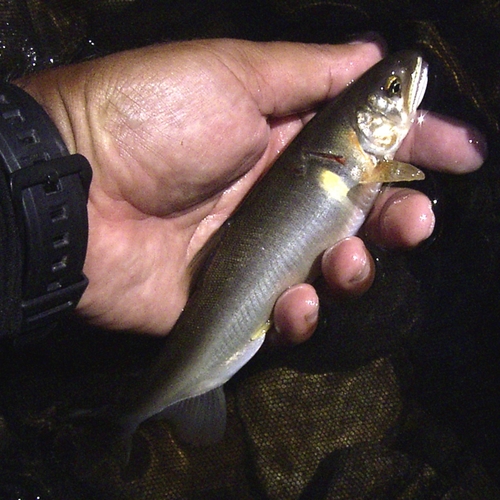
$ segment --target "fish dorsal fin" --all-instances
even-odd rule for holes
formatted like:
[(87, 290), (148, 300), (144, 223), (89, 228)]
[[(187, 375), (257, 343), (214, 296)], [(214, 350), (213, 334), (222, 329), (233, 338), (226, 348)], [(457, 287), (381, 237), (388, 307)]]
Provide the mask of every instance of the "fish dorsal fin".
[(361, 184), (372, 183), (377, 183), (402, 182), (407, 181), (422, 180), (425, 178), (425, 174), (418, 168), (410, 164), (393, 160), (381, 160), (373, 170), (364, 173), (360, 181)]
[(226, 423), (226, 406), (225, 397), (222, 385), (199, 396), (187, 399), (168, 407), (157, 415), (155, 418), (165, 418), (172, 426), (175, 434), (181, 441), (198, 446), (206, 446), (214, 444), (222, 439), (225, 431)]

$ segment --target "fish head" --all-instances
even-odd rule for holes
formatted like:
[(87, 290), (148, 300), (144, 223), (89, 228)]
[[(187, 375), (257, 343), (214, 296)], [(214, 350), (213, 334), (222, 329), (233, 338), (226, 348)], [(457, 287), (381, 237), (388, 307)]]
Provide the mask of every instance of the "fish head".
[(383, 159), (387, 160), (392, 158), (410, 129), (416, 115), (416, 111), (422, 100), (427, 86), (428, 76), (428, 65), (417, 51), (402, 51), (386, 58), (381, 61), (367, 73), (364, 88), (365, 92), (360, 92), (354, 115), (354, 127), (361, 147), (365, 153), (375, 156), (378, 160)]

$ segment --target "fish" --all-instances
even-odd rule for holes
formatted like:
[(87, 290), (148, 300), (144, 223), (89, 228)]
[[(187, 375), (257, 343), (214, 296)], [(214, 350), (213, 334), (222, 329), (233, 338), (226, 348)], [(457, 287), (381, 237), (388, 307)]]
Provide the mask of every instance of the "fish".
[(277, 298), (292, 285), (313, 280), (322, 253), (328, 248), (359, 230), (380, 191), (382, 183), (423, 179), (424, 173), (414, 166), (394, 160), (394, 155), (416, 119), (416, 113), (426, 91), (428, 67), (421, 54), (415, 51), (401, 51), (381, 60), (327, 104), (308, 122), (244, 199), (235, 211), (211, 238), (193, 265), (196, 269), (188, 301), (154, 361), (111, 407), (110, 414), (129, 436), (145, 421), (154, 417), (166, 417), (176, 435), (183, 441), (198, 445), (208, 445), (221, 440), (227, 423), (223, 385), (258, 352), (272, 324), (272, 311)]

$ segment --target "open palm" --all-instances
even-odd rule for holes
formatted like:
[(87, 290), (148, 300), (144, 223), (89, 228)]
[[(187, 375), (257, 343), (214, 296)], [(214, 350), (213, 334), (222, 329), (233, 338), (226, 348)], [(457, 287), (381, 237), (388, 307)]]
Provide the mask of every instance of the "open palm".
[[(261, 44), (228, 40), (178, 43), (156, 46), (120, 54), (49, 72), (22, 83), (45, 107), (58, 125), (69, 148), (85, 155), (93, 167), (94, 173), (89, 202), (89, 247), (85, 267), (90, 284), (79, 306), (80, 313), (94, 323), (109, 328), (164, 334), (171, 329), (187, 299), (190, 278), (189, 263), (208, 238), (230, 214), (283, 148), (298, 132), (314, 107), (337, 94), (350, 82), (380, 58), (380, 50), (374, 43), (329, 47), (282, 43)], [(311, 288), (298, 287), (276, 312), (293, 326), (296, 310), (314, 311), (316, 296)], [(341, 281), (335, 264), (361, 251), (361, 243), (356, 240), (324, 266), (331, 271), (330, 282)], [(432, 216), (428, 199), (415, 193), (411, 207), (418, 206)], [(413, 135), (405, 156), (413, 156), (418, 137)], [(464, 140), (460, 158), (466, 163), (468, 143)], [(427, 227), (415, 237), (416, 243), (426, 236)], [(375, 217), (384, 210), (382, 200), (375, 211)], [(398, 191), (385, 193), (385, 202)], [(421, 215), (412, 208), (415, 221)], [(458, 133), (456, 143), (463, 139)]]

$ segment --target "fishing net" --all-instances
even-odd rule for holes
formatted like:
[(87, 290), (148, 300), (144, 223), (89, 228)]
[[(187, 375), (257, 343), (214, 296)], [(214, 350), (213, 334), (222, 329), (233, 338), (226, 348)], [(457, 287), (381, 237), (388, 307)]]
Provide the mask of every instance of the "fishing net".
[(18, 350), (2, 350), (0, 386), (0, 498), (5, 499), (214, 499), (425, 499), (500, 498), (500, 420), (499, 249), (499, 194), (500, 6), (495, 0), (431, 2), (347, 0), (342, 2), (309, 0), (206, 1), (104, 0), (0, 0), (0, 70), (4, 78), (160, 41), (223, 36), (260, 40), (280, 39), (334, 43), (367, 31), (377, 31), (387, 39), (390, 49), (420, 48), (432, 66), (440, 96), (431, 104), (434, 111), (470, 121), (488, 134), (490, 153), (487, 163), (476, 173), (461, 177), (430, 172), (420, 188), (432, 198), (437, 215), (437, 228), (431, 240), (415, 251), (404, 253), (371, 248), (378, 266), (375, 286), (361, 299), (336, 304), (324, 296), (320, 326), (312, 340), (296, 348), (262, 352), (227, 384), (228, 430), (222, 443), (206, 448), (194, 448), (176, 442), (164, 421), (149, 421), (135, 434), (130, 462), (122, 471), (107, 450), (106, 434), (101, 428), (88, 433), (88, 441), (102, 442), (102, 453), (80, 460), (75, 446), (83, 443), (78, 428), (61, 428), (61, 416), (70, 408), (103, 404), (107, 397), (145, 368), (161, 346), (161, 340), (96, 331), (70, 320), (41, 343)]

